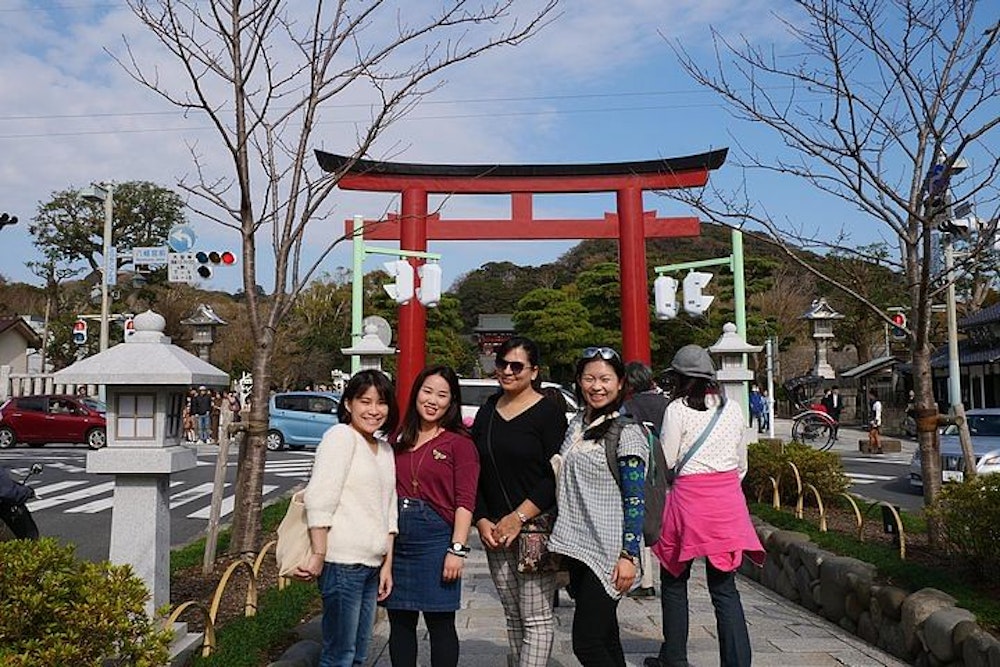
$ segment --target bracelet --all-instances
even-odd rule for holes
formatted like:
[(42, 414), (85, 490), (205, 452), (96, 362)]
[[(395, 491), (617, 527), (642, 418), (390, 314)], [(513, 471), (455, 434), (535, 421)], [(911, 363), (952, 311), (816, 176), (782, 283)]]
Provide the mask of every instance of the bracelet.
[(459, 551), (449, 548), (446, 553), (462, 558), (466, 558), (468, 556), (468, 552)]
[(462, 558), (466, 558), (471, 550), (471, 548), (459, 542), (453, 542), (448, 548), (447, 552), (451, 554)]
[(523, 524), (529, 521), (529, 517), (519, 510), (516, 510), (515, 513), (517, 517), (520, 521)]
[(619, 559), (625, 559), (630, 561), (633, 565), (637, 565), (638, 556), (634, 555), (623, 549), (619, 555)]

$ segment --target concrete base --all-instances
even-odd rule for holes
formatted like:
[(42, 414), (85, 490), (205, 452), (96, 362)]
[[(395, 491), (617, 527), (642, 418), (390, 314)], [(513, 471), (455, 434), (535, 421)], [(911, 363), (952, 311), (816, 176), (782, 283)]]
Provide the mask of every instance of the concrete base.
[(175, 623), (173, 627), (174, 633), (174, 637), (170, 647), (170, 667), (182, 667), (188, 664), (195, 651), (200, 650), (203, 644), (204, 638), (203, 633), (188, 632), (186, 623)]
[[(895, 439), (880, 438), (880, 445), (881, 443), (883, 453), (898, 453), (902, 451), (901, 442)], [(867, 439), (859, 439), (859, 451), (868, 454), (874, 453), (873, 449), (869, 448), (869, 443)]]

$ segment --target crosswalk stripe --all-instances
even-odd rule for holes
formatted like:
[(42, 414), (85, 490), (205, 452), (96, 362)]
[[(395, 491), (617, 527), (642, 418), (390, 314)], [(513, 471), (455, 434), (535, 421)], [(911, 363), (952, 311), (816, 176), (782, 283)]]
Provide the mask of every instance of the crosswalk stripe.
[(43, 486), (39, 486), (33, 487), (36, 493), (38, 500), (32, 501), (28, 503), (29, 509), (32, 508), (32, 504), (48, 495), (83, 484), (87, 484), (87, 480), (66, 480)]
[[(221, 505), (220, 518), (228, 515), (233, 512), (235, 501), (235, 495), (229, 495), (224, 498)], [(187, 518), (204, 519), (208, 519), (210, 515), (210, 507), (207, 506), (203, 508), (187, 515)], [(262, 496), (265, 496), (279, 487), (276, 485), (263, 485), (262, 490)]]
[[(65, 513), (80, 513), (93, 514), (113, 508), (114, 494), (98, 499), (85, 504), (66, 509)], [(170, 483), (170, 488), (173, 488), (184, 483), (178, 481), (174, 481)], [(100, 495), (103, 491), (96, 492), (92, 495)]]
[[(206, 482), (180, 492), (170, 497), (170, 509), (172, 510), (180, 506), (194, 501), (205, 496), (212, 494), (214, 484), (210, 482)], [(227, 483), (225, 486), (229, 486)]]
[(862, 473), (846, 473), (846, 476), (855, 484), (872, 484), (881, 481), (889, 481), (897, 479), (898, 476), (892, 475), (881, 475)]
[(29, 503), (28, 508), (33, 512), (45, 509), (77, 500), (81, 500), (90, 497), (111, 491), (114, 487), (115, 482), (111, 481), (95, 485), (82, 489), (53, 497), (48, 497)]

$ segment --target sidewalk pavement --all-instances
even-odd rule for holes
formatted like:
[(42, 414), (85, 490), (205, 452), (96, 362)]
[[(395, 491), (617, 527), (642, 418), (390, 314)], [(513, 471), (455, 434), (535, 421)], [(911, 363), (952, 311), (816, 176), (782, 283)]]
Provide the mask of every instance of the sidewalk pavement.
[[(737, 577), (748, 624), (755, 667), (900, 666), (907, 664), (745, 577)], [(507, 643), (504, 615), (478, 539), (472, 539), (473, 550), (469, 557), (463, 577), (462, 607), (456, 615), (461, 651), (459, 664), (480, 667), (507, 667)], [(627, 664), (631, 667), (641, 667), (644, 657), (656, 656), (662, 636), (662, 627), (659, 592), (655, 597), (624, 598), (619, 606), (618, 615)], [(714, 613), (706, 584), (703, 561), (696, 561), (689, 584), (690, 623), (689, 662), (696, 667), (719, 665)], [(556, 609), (556, 638), (550, 666), (580, 665), (572, 654), (571, 633), (574, 604), (563, 589), (559, 591), (560, 604)], [(373, 667), (389, 667), (388, 642), (388, 622), (380, 609), (367, 664)], [(318, 645), (304, 643), (291, 649), (303, 660), (272, 663), (287, 667), (317, 665)], [(866, 432), (842, 427), (835, 451), (857, 451), (858, 439), (866, 437)], [(320, 638), (319, 618), (315, 618), (298, 629), (300, 638), (318, 642)], [(418, 665), (429, 665), (429, 647), (426, 630), (421, 621)], [(791, 420), (775, 420), (775, 436), (788, 440), (791, 428)], [(916, 444), (902, 441), (904, 452), (893, 456), (910, 456)]]

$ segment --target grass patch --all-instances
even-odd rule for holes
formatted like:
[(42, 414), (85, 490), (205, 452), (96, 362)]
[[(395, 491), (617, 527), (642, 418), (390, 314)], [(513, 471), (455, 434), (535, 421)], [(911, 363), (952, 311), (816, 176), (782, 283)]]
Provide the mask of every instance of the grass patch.
[[(750, 503), (750, 509), (752, 514), (775, 527), (807, 534), (814, 543), (838, 555), (847, 556), (872, 564), (877, 568), (880, 578), (911, 592), (928, 587), (943, 591), (956, 598), (958, 605), (974, 613), (981, 625), (994, 629), (1000, 628), (1000, 602), (972, 582), (958, 576), (955, 568), (942, 569), (899, 559), (898, 549), (889, 545), (860, 542), (854, 536), (836, 532), (821, 532), (812, 522), (797, 519), (792, 515), (762, 503)], [(916, 527), (921, 526), (926, 530), (926, 522), (921, 518), (906, 513), (903, 517), (906, 532), (922, 532)]]
[(286, 640), (289, 630), (301, 622), (318, 596), (318, 591), (315, 585), (298, 582), (293, 582), (281, 592), (274, 587), (261, 595), (257, 614), (252, 617), (241, 617), (230, 622), (217, 632), (217, 650), (212, 656), (205, 658), (198, 655), (193, 662), (194, 667), (256, 667), (264, 662), (270, 648)]

